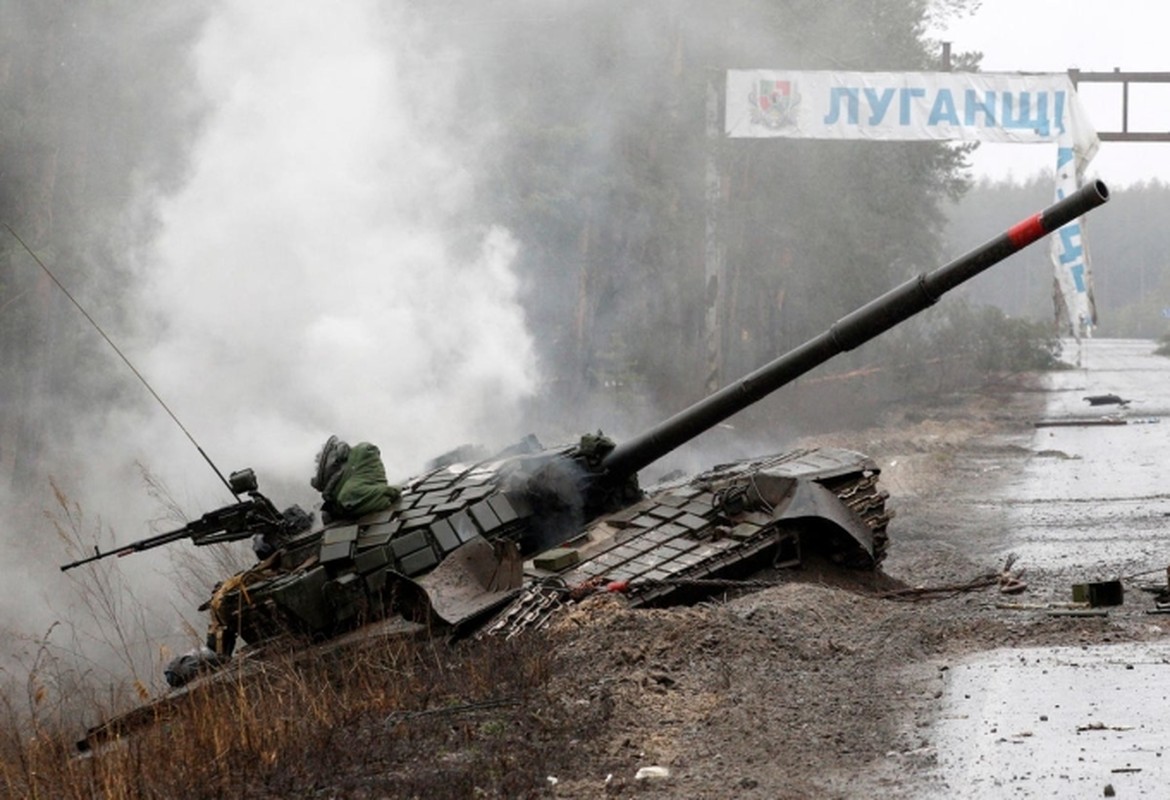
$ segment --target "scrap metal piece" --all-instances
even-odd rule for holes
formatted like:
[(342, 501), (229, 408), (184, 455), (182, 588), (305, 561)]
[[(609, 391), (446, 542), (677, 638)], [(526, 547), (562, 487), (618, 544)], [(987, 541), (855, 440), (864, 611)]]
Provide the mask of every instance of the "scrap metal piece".
[(1082, 398), (1092, 406), (1105, 405), (1113, 405), (1128, 406), (1131, 401), (1123, 398), (1115, 394), (1104, 394), (1100, 395), (1087, 396)]
[(1091, 608), (1122, 605), (1124, 596), (1123, 586), (1120, 580), (1103, 581), (1078, 584), (1072, 585), (1072, 598), (1074, 602), (1088, 603)]

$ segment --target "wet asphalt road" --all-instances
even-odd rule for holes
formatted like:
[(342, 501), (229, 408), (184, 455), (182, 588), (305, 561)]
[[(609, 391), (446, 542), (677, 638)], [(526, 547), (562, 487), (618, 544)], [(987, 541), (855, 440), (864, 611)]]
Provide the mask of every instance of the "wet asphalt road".
[[(1124, 425), (1063, 425), (1037, 428), (1029, 445), (1032, 455), (989, 502), (1001, 507), (1007, 521), (996, 547), (1004, 555), (1013, 553), (1039, 577), (1021, 603), (1069, 602), (1073, 583), (1124, 578), (1125, 605), (1109, 612), (1131, 626), (1151, 626), (1152, 595), (1136, 590), (1137, 584), (1165, 581), (1165, 573), (1129, 578), (1170, 564), (1170, 358), (1154, 356), (1151, 341), (1091, 340), (1081, 346), (1081, 368), (1051, 375), (1045, 422), (1124, 418)], [(951, 667), (947, 673), (942, 713), (931, 737), (946, 797), (1170, 798), (1170, 640), (1163, 638), (1149, 643), (1000, 650)], [(1128, 405), (1091, 406), (1084, 397), (1111, 393), (1130, 401)]]
[[(1170, 358), (1151, 355), (1155, 345), (1146, 341), (1091, 341), (1083, 343), (1083, 368), (1051, 374), (1046, 422), (1123, 418), (1128, 424), (1115, 426), (1067, 426), (1038, 428), (1030, 445), (1036, 456), (1028, 460), (1026, 469), (1005, 488), (1003, 499), (1011, 513), (1014, 535), (1003, 545), (1020, 555), (1021, 563), (1033, 563), (1049, 568), (1068, 567), (1084, 571), (1087, 581), (1094, 566), (1107, 577), (1112, 569), (1127, 574), (1170, 564), (1170, 520), (1166, 515), (1170, 510)], [(1130, 401), (1128, 405), (1090, 405), (1084, 397), (1111, 394)]]

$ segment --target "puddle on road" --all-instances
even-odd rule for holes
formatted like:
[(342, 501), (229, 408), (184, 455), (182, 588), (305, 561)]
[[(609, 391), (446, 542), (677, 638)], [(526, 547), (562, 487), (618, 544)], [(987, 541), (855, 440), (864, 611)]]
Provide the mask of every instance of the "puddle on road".
[(1084, 797), (1101, 798), (1110, 784), (1118, 798), (1170, 797), (1170, 641), (1093, 647), (1016, 649), (997, 651), (948, 669), (941, 714), (933, 732), (939, 773), (947, 797)]

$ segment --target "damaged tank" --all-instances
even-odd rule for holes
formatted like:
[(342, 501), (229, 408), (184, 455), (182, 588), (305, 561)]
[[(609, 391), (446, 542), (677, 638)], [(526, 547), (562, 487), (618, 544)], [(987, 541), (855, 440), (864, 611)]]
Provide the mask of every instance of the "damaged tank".
[[(863, 454), (837, 449), (809, 449), (717, 466), (704, 473), (642, 489), (637, 474), (671, 451), (842, 352), (851, 350), (934, 304), (944, 293), (1107, 200), (1106, 185), (1095, 181), (952, 262), (911, 279), (844, 317), (818, 336), (626, 442), (615, 443), (599, 433), (585, 435), (576, 443), (546, 450), (533, 436), (502, 452), (482, 459), (457, 453), (400, 485), (400, 493), (389, 507), (354, 518), (311, 519), (280, 512), (260, 492), (251, 469), (232, 474), (232, 490), (249, 498), (208, 514), (183, 529), (75, 561), (62, 569), (187, 537), (197, 544), (261, 537), (272, 549), (257, 565), (220, 583), (204, 607), (212, 617), (205, 655), (168, 680), (178, 686), (200, 672), (230, 661), (239, 641), (252, 653), (289, 635), (313, 642), (422, 627), (505, 635), (540, 627), (561, 602), (602, 587), (623, 592), (634, 605), (666, 604), (765, 567), (797, 565), (813, 550), (846, 567), (873, 570), (886, 555), (890, 517), (876, 464)], [(107, 725), (91, 730), (82, 747), (117, 730)]]

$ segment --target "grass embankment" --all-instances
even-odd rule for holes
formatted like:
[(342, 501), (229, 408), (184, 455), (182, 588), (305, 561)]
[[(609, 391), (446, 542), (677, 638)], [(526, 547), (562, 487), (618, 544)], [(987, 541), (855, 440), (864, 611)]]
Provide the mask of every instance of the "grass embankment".
[(74, 745), (83, 732), (81, 723), (64, 719), (43, 694), (18, 701), (9, 694), (2, 698), (8, 713), (0, 739), (0, 793), (9, 798), (45, 798), (398, 797), (520, 797), (530, 795), (571, 756), (572, 742), (598, 723), (550, 697), (548, 689), (553, 660), (545, 640), (523, 636), (514, 641), (465, 644), (455, 647), (434, 641), (385, 641), (311, 658), (288, 656), (274, 659), (246, 678), (237, 676), (199, 686), (171, 714), (80, 757)]

